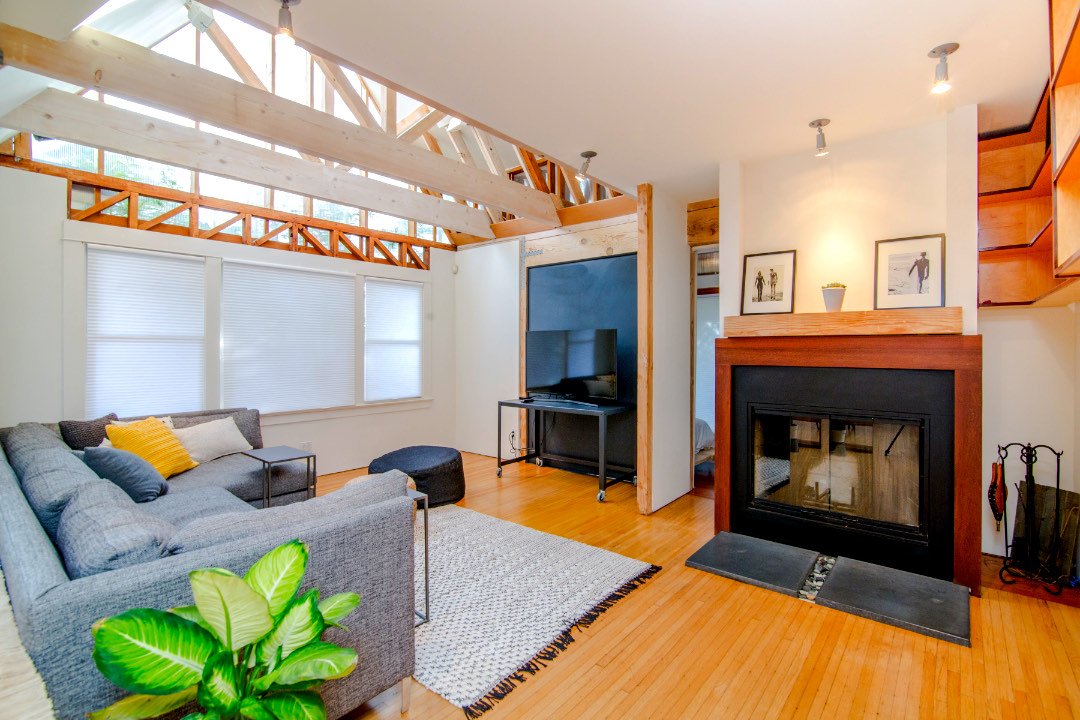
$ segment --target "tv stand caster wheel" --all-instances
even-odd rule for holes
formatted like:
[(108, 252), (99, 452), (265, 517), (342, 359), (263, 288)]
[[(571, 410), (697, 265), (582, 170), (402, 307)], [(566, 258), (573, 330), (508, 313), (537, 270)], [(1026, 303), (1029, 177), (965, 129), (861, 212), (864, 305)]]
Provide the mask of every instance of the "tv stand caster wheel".
[(497, 468), (496, 473), (497, 478), (501, 478), (503, 474), (503, 470), (500, 466), (500, 468)]
[(543, 459), (541, 458), (537, 458), (533, 461), (537, 467), (542, 467), (544, 463)]
[(600, 502), (604, 502), (605, 500), (606, 495), (606, 491), (602, 490), (598, 492), (597, 497), (597, 501)]

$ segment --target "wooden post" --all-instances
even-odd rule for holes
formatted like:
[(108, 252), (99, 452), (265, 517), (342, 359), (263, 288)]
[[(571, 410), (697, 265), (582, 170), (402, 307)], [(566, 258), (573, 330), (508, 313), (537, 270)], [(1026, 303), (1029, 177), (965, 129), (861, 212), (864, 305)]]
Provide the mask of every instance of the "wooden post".
[(638, 242), (637, 273), (638, 332), (637, 361), (637, 499), (639, 512), (649, 515), (652, 511), (652, 495), (651, 486), (653, 411), (652, 394), (653, 364), (653, 214), (652, 207), (653, 189), (651, 184), (640, 184), (637, 189)]

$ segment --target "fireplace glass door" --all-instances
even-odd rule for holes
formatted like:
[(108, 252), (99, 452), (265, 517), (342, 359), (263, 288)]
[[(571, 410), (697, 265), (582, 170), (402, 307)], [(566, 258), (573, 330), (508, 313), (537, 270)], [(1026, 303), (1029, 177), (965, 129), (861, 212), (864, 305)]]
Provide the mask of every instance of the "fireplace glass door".
[(922, 444), (923, 428), (920, 420), (882, 419), (776, 412), (770, 410), (753, 412), (753, 503), (776, 503), (789, 508), (914, 527), (920, 526), (923, 471)]

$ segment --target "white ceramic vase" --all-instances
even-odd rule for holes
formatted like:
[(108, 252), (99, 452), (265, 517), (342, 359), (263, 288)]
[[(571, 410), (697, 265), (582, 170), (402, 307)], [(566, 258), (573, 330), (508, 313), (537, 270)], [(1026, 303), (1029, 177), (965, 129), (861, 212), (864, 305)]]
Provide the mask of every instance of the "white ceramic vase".
[(842, 306), (846, 288), (840, 287), (823, 287), (822, 290), (825, 307), (827, 312), (839, 312)]

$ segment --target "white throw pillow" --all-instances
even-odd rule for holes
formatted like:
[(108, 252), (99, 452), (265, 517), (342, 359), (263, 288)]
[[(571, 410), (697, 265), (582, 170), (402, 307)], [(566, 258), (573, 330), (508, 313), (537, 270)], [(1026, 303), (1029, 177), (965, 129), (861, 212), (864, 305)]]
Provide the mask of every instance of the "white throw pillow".
[[(138, 422), (141, 420), (129, 421), (125, 421), (115, 420), (107, 424), (111, 425), (121, 427), (133, 424), (134, 422)], [(172, 417), (168, 416), (158, 417), (170, 430), (174, 429)], [(113, 447), (112, 443), (107, 436), (106, 436), (98, 447), (109, 448)]]
[(226, 455), (252, 449), (251, 445), (239, 430), (232, 416), (183, 428), (173, 428), (174, 433), (193, 459), (200, 463), (206, 462)]

